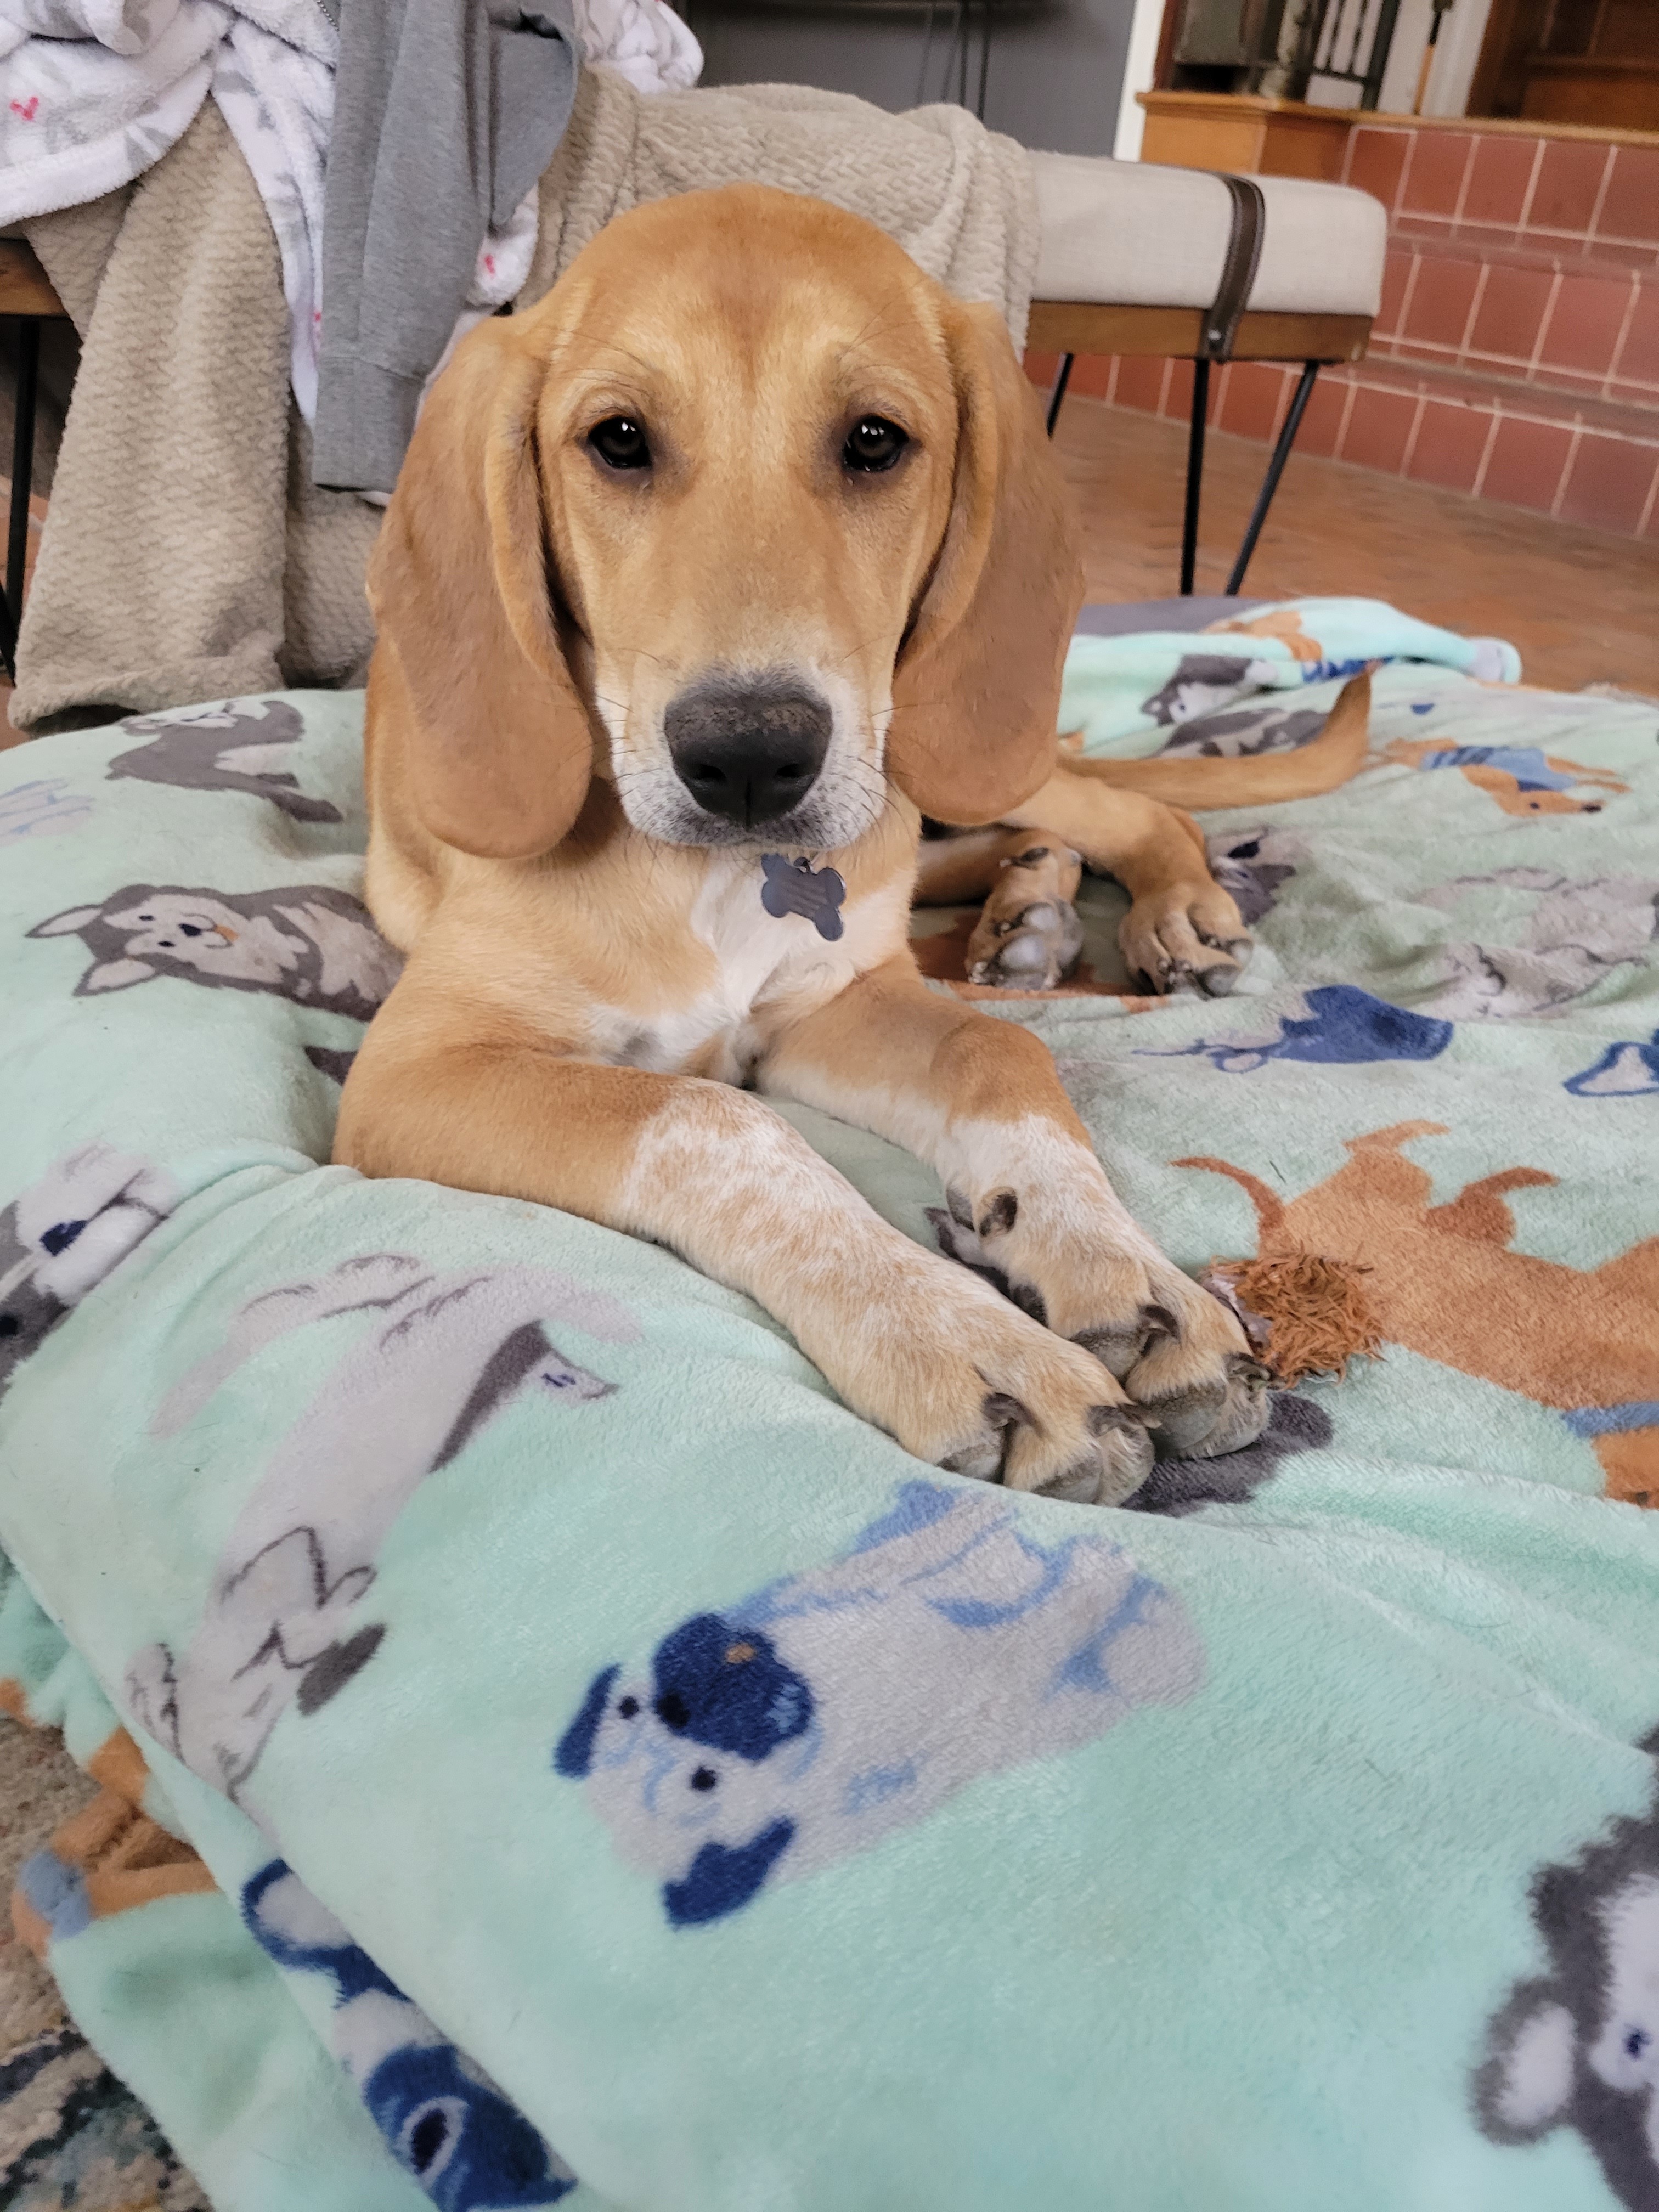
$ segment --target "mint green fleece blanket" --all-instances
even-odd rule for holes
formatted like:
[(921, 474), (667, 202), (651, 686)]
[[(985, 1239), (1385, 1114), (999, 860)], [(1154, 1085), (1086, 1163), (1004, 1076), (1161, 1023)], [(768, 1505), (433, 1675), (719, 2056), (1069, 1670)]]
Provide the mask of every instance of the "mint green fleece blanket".
[[(992, 1001), (1046, 1038), (1120, 1191), (1181, 1264), (1311, 1249), (1367, 1267), (1384, 1357), (1279, 1400), (1262, 1442), (1222, 1462), (1163, 1464), (1126, 1510), (1022, 1499), (924, 1468), (848, 1413), (771, 1320), (665, 1252), (547, 1210), (321, 1166), (349, 1056), (397, 967), (361, 909), (360, 698), (289, 694), (48, 741), (0, 760), (0, 1695), (94, 1762), (130, 1730), (149, 1768), (144, 1812), (198, 1851), (218, 1883), (143, 1899), (52, 1851), (26, 1868), (20, 1899), (87, 2034), (148, 2101), (224, 2212), (568, 2205), (572, 2212), (1576, 2212), (1659, 2204), (1659, 709), (1523, 691), (1413, 659), (1382, 672), (1372, 769), (1328, 799), (1205, 823), (1260, 944), (1233, 1000)], [(908, 1157), (803, 1110), (791, 1116), (901, 1227), (931, 1244), (941, 1193)], [(1175, 718), (1162, 740), (1193, 750), (1301, 741), (1265, 684)], [(1171, 639), (1140, 700), (1176, 681), (1191, 637)]]

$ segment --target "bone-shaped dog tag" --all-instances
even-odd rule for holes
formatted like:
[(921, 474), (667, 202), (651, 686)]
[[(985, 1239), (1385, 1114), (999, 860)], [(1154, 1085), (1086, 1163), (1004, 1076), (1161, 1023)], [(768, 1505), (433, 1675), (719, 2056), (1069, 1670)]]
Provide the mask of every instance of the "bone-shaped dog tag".
[(838, 940), (845, 932), (840, 909), (847, 892), (843, 879), (834, 868), (814, 869), (805, 859), (793, 862), (782, 854), (768, 853), (761, 857), (765, 880), (760, 895), (765, 912), (778, 919), (796, 914), (808, 919), (825, 940)]

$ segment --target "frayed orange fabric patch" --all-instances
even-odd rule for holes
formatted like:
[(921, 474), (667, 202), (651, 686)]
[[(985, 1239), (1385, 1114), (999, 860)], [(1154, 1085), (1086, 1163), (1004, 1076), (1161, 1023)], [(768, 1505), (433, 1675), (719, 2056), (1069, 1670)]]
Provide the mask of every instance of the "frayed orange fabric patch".
[(1291, 1389), (1311, 1376), (1343, 1373), (1352, 1357), (1380, 1358), (1382, 1337), (1379, 1318), (1362, 1284), (1370, 1268), (1305, 1252), (1249, 1261), (1212, 1261), (1210, 1273), (1224, 1284), (1239, 1307), (1267, 1325), (1267, 1339), (1261, 1354), (1282, 1387)]

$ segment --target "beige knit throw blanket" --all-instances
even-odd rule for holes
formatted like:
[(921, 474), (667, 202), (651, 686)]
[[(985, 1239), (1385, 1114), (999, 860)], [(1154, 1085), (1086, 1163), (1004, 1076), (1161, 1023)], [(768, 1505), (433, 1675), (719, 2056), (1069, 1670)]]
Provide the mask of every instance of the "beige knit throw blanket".
[[(362, 579), (381, 511), (353, 494), (322, 491), (310, 483), (308, 434), (288, 388), (289, 337), (276, 246), (249, 172), (211, 100), (177, 145), (136, 182), (94, 203), (31, 222), (27, 233), (79, 331), (84, 348), (21, 639), (13, 719), (25, 728), (89, 719), (93, 707), (137, 712), (292, 685), (359, 682), (373, 640)], [(620, 78), (598, 68), (584, 72), (570, 128), (542, 183), (540, 244), (519, 307), (535, 303), (607, 220), (651, 198), (747, 179), (817, 196), (876, 222), (959, 297), (994, 304), (1022, 343), (1039, 244), (1035, 196), (1025, 151), (951, 106), (895, 116), (852, 98), (809, 88), (771, 86), (643, 97)]]

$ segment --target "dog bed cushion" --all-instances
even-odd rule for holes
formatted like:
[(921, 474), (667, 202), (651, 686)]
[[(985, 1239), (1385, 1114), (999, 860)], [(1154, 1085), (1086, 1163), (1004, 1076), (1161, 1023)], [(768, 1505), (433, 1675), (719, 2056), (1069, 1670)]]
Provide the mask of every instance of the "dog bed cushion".
[[(1659, 1809), (1650, 1737), (1659, 1723), (1659, 1521), (1631, 1501), (1659, 1496), (1659, 987), (1652, 943), (1659, 714), (1643, 703), (1558, 698), (1404, 660), (1380, 678), (1374, 769), (1323, 800), (1206, 821), (1261, 942), (1236, 999), (992, 1000), (1046, 1038), (1120, 1191), (1180, 1263), (1309, 1249), (1366, 1268), (1386, 1356), (1279, 1401), (1261, 1443), (1212, 1464), (1161, 1463), (1132, 1510), (1022, 1499), (922, 1467), (840, 1407), (776, 1323), (665, 1252), (549, 1210), (325, 1166), (340, 1079), (397, 963), (361, 908), (360, 698), (304, 693), (189, 710), (32, 746), (0, 772), (0, 940), (6, 1114), (0, 1132), (0, 1662), (11, 1708), (50, 1720), (148, 1816), (142, 1850), (98, 1841), (32, 1861), (19, 1898), (88, 2035), (140, 2091), (227, 2212), (550, 2204), (671, 2212), (1254, 2210), (1576, 2212), (1659, 2202)], [(932, 1244), (942, 1194), (914, 1161), (815, 1115), (790, 1114), (896, 1224)], [(1259, 742), (1295, 741), (1273, 690)]]

